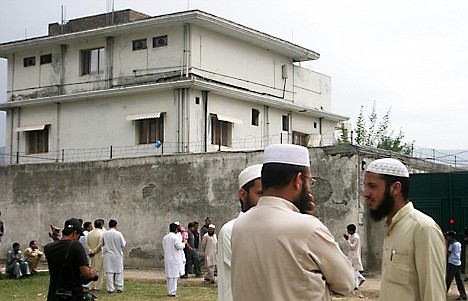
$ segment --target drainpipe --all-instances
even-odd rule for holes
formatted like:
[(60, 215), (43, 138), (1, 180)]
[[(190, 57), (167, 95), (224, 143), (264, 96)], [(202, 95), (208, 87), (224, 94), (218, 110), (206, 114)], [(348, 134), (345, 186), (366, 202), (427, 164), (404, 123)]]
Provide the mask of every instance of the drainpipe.
[(63, 44), (61, 46), (60, 44), (61, 50), (61, 61), (60, 80), (58, 95), (62, 95), (64, 94), (65, 76), (65, 63), (66, 59), (67, 45)]
[(204, 143), (204, 147), (203, 151), (206, 152), (207, 152), (208, 138), (208, 121), (209, 123), (208, 116), (208, 92), (210, 91), (202, 91), (203, 112), (204, 126), (204, 138), (203, 136)]
[(183, 63), (183, 67), (185, 67), (185, 72), (184, 76), (187, 77), (189, 76), (190, 54), (190, 38), (191, 28), (190, 24), (186, 23), (185, 25), (184, 23), (184, 46)]
[[(20, 149), (20, 132), (17, 131), (16, 133), (16, 137), (17, 141), (16, 150), (17, 154), (19, 153)], [(19, 106), (16, 111), (17, 111), (17, 127), (20, 127), (20, 120), (21, 115), (20, 113), (21, 109)], [(19, 163), (19, 159), (15, 160), (18, 161), (15, 163)]]
[(269, 106), (264, 105), (264, 127), (263, 132), (264, 130), (263, 136), (263, 140), (262, 138), (263, 144), (263, 148), (267, 148), (265, 147), (269, 145)]
[(113, 77), (113, 63), (114, 43), (114, 37), (111, 36), (106, 38), (106, 47), (105, 51), (106, 61), (105, 84), (105, 88), (108, 89), (112, 88), (113, 84), (112, 85)]
[(56, 142), (57, 162), (59, 162), (60, 156), (60, 143), (61, 117), (61, 103), (56, 103), (57, 107), (56, 114)]
[(322, 121), (323, 117), (320, 117), (319, 120), (319, 127), (320, 141), (319, 146), (322, 146), (323, 137), (322, 136)]

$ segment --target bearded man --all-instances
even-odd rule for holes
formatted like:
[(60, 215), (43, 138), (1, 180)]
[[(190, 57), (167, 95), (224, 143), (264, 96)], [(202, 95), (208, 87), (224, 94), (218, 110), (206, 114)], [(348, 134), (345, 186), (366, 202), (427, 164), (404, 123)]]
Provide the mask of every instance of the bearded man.
[(257, 205), (236, 219), (232, 232), (232, 292), (234, 300), (268, 300), (272, 301), (295, 300), (331, 300), (330, 292), (342, 295), (348, 294), (354, 290), (354, 271), (347, 257), (343, 254), (330, 231), (315, 217), (310, 214), (314, 207), (311, 186), (315, 182), (311, 175), (309, 155), (308, 149), (302, 146), (287, 144), (278, 144), (266, 146), (261, 176), (263, 194)]
[(208, 269), (208, 271), (204, 277), (205, 281), (210, 281), (211, 284), (215, 284), (215, 275), (214, 275), (216, 263), (217, 245), (217, 238), (215, 232), (215, 227), (212, 223), (208, 227), (208, 232), (205, 234), (201, 244), (201, 248), (205, 255), (205, 263)]
[[(232, 256), (231, 239), (233, 226), (236, 219), (232, 219), (223, 225), (218, 235), (219, 241), (218, 245), (217, 262), (218, 288), (218, 301), (232, 301), (231, 278), (231, 260)], [(257, 164), (248, 167), (241, 171), (238, 177), (239, 191), (238, 191), (241, 210), (239, 216), (242, 215), (257, 204), (263, 193), (261, 182), (261, 174), (262, 164)]]
[(398, 160), (390, 158), (376, 160), (369, 164), (364, 177), (364, 187), (363, 196), (367, 199), (370, 215), (373, 220), (379, 221), (386, 217), (386, 231), (384, 240), (382, 260), (382, 276), (379, 300), (384, 301), (402, 300), (409, 301), (430, 301), (446, 299), (445, 291), (446, 287), (444, 279), (445, 271), (445, 244), (444, 237), (440, 228), (432, 218), (415, 209), (409, 199), (409, 174), (403, 163)]

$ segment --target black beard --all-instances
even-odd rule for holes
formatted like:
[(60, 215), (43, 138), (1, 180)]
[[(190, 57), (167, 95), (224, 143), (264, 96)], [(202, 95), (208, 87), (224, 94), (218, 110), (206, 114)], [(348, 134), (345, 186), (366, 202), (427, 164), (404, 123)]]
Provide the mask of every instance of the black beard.
[(301, 213), (305, 214), (313, 210), (311, 202), (305, 180), (303, 183), (299, 201), (298, 201), (295, 203), (294, 203)]
[(370, 211), (370, 217), (375, 221), (380, 221), (385, 217), (392, 211), (394, 207), (395, 201), (393, 197), (390, 193), (390, 188), (388, 185), (385, 190), (383, 199), (381, 204), (378, 205), (376, 209), (372, 210), (371, 208)]
[(208, 232), (209, 237), (210, 236), (213, 236), (214, 235), (214, 231), (213, 233)]

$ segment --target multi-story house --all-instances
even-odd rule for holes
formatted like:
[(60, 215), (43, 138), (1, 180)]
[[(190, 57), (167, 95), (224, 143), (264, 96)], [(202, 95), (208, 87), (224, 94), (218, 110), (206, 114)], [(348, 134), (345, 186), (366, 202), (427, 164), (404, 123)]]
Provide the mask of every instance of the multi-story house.
[(0, 109), (7, 112), (6, 141), (7, 163), (90, 160), (113, 157), (151, 155), (163, 153), (204, 152), (223, 150), (262, 149), (270, 143), (293, 143), (311, 146), (334, 144), (334, 133), (339, 122), (349, 118), (332, 113), (330, 77), (301, 67), (300, 62), (316, 60), (320, 55), (311, 50), (202, 11), (195, 10), (152, 17), (132, 10), (124, 10), (71, 20), (66, 23), (49, 23), (49, 34), (45, 36), (0, 44), (0, 57), (8, 59), (7, 101), (0, 105)]

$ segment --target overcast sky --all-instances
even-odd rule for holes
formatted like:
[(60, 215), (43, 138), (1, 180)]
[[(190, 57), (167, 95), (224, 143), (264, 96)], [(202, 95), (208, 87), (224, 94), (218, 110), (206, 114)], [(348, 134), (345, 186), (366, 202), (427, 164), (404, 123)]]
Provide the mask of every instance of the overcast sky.
[[(382, 116), (391, 108), (390, 128), (398, 132), (402, 127), (406, 142), (414, 140), (417, 147), (444, 149), (468, 149), (468, 1), (462, 0), (441, 1), (425, 0), (360, 1), (308, 0), (190, 0), (126, 0), (114, 0), (115, 10), (130, 8), (153, 16), (193, 9), (199, 9), (292, 42), (320, 53), (321, 59), (304, 64), (316, 71), (331, 76), (333, 113), (349, 116), (354, 127), (362, 104), (366, 118), (375, 100), (378, 115)], [(110, 0), (18, 0), (12, 1), (0, 0), (0, 43), (46, 35), (49, 23), (61, 21), (61, 5), (66, 5), (66, 20), (105, 12)], [(0, 58), (0, 101), (6, 101), (6, 61)], [(0, 147), (4, 144), (5, 121), (4, 114), (0, 112)]]

